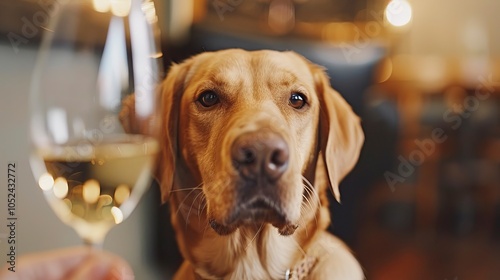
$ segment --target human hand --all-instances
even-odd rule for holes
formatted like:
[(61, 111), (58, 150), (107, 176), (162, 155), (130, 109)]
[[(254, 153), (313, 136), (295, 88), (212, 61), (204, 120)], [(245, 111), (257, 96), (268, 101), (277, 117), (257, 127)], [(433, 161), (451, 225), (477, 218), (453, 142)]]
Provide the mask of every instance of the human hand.
[(110, 253), (81, 246), (83, 247), (70, 248), (26, 255), (19, 258), (14, 272), (9, 270), (5, 266), (0, 272), (0, 279), (9, 280), (38, 280), (42, 279), (53, 280), (85, 280), (89, 279), (102, 280), (125, 280), (134, 279), (134, 275), (132, 270), (125, 260), (120, 257)]

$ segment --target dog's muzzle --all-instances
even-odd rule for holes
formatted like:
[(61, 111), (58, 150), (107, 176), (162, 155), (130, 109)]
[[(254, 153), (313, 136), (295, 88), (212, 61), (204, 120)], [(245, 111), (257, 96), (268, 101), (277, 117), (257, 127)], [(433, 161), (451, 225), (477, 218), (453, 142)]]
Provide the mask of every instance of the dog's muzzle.
[(230, 233), (243, 224), (254, 224), (269, 223), (276, 227), (282, 235), (291, 235), (298, 226), (289, 222), (286, 214), (283, 210), (278, 188), (279, 181), (288, 169), (290, 156), (287, 142), (278, 133), (265, 129), (259, 131), (247, 132), (240, 135), (232, 142), (230, 155), (234, 169), (238, 172), (238, 181), (236, 185), (237, 198), (233, 210), (224, 222), (210, 221), (210, 224), (215, 231), (222, 235)]

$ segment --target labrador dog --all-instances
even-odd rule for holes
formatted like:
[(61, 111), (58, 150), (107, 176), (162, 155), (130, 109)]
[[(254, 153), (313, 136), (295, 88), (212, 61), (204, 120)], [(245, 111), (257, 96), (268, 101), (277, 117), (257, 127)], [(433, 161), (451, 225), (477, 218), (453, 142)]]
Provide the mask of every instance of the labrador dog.
[[(160, 128), (157, 132), (161, 148), (157, 174), (161, 186), (162, 200), (170, 202), (173, 224), (181, 252), (185, 260), (174, 279), (364, 279), (363, 271), (355, 258), (341, 241), (326, 231), (330, 221), (326, 191), (329, 186), (336, 197), (340, 201), (339, 182), (353, 167), (357, 161), (364, 138), (359, 119), (339, 93), (332, 89), (323, 69), (293, 52), (231, 50), (202, 53), (172, 67), (159, 92)], [(125, 127), (132, 131), (141, 129), (138, 124), (126, 120), (128, 115), (133, 115), (133, 108), (128, 108), (121, 118)]]

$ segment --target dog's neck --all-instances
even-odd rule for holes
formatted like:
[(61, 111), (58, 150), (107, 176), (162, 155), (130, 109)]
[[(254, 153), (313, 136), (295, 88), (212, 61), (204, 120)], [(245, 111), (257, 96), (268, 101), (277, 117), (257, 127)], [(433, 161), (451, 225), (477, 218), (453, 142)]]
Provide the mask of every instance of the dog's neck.
[(194, 271), (201, 279), (237, 279), (243, 275), (252, 275), (252, 279), (285, 279), (285, 272), (306, 256), (308, 242), (314, 237), (309, 234), (316, 232), (318, 228), (326, 227), (327, 223), (321, 215), (321, 207), (317, 207), (318, 213), (309, 213), (309, 215), (316, 215), (317, 219), (302, 219), (312, 221), (306, 225), (300, 225), (296, 232), (290, 236), (283, 236), (279, 234), (277, 229), (269, 224), (249, 225), (240, 227), (234, 232), (226, 236), (220, 236), (209, 226), (203, 194), (201, 189), (173, 191), (170, 199), (172, 214), (172, 222), (176, 230), (177, 240), (183, 256), (193, 267)]

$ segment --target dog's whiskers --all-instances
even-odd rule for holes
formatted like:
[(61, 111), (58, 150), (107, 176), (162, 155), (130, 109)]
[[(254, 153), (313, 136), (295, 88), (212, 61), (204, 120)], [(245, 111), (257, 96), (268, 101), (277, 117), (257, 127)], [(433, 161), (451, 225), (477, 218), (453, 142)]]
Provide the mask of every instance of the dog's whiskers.
[(303, 176), (302, 177), (302, 178), (304, 185), (305, 188), (311, 192), (309, 194), (313, 195), (316, 200), (317, 200), (320, 205), (321, 203), (321, 202), (318, 194), (316, 189), (315, 188), (308, 179)]
[[(185, 219), (185, 223), (186, 221), (185, 227), (187, 228), (188, 223), (190, 214), (196, 201), (201, 197), (202, 201), (204, 198), (203, 192), (199, 192), (195, 197), (192, 202), (187, 214), (186, 218)], [(199, 204), (198, 202), (198, 217), (200, 217), (200, 214), (199, 209), (201, 205), (201, 201)]]
[[(307, 225), (309, 219), (307, 219), (308, 213), (312, 213), (314, 218), (315, 223), (318, 224), (318, 219), (317, 215), (318, 215), (317, 207), (321, 205), (319, 197), (316, 190), (312, 184), (302, 175), (304, 191), (302, 194), (303, 199), (301, 203), (301, 210), (302, 214), (300, 219), (299, 224), (303, 224), (306, 232), (306, 236), (308, 236), (308, 232)], [(313, 203), (317, 203), (316, 207), (314, 207)]]
[[(307, 196), (303, 194), (302, 196), (303, 198), (302, 204), (304, 204), (309, 207), (309, 210), (314, 211), (314, 208), (311, 201), (310, 200)], [(309, 192), (306, 187), (305, 190)]]
[[(301, 223), (304, 228), (306, 233), (306, 236), (308, 236), (308, 232), (307, 223), (304, 222), (304, 218), (302, 215), (301, 218), (300, 218), (298, 223), (300, 227)], [(304, 208), (302, 204), (301, 207), (301, 212), (302, 210), (306, 211), (302, 208)]]
[[(185, 216), (186, 228), (189, 221), (189, 217), (193, 209), (195, 209), (197, 213), (198, 217), (198, 222), (200, 222), (204, 212), (206, 212), (208, 204), (203, 188), (205, 188), (205, 192), (209, 192), (214, 188), (222, 185), (222, 183), (215, 182), (208, 185), (203, 183), (199, 184), (198, 186), (193, 188), (189, 188), (190, 191), (179, 205), (180, 205), (176, 214), (182, 209), (185, 210), (187, 208), (186, 201), (188, 197), (192, 195), (194, 191), (199, 190), (200, 192), (196, 194), (189, 207), (187, 210), (187, 215), (184, 210), (183, 215)], [(208, 222), (205, 228), (203, 235), (205, 234), (206, 230), (209, 226)], [(195, 204), (198, 200), (197, 206), (195, 208)], [(219, 182), (223, 182), (222, 180)]]
[[(265, 223), (261, 223), (259, 228), (252, 238), (251, 239), (247, 244), (245, 248), (245, 251), (247, 251), (250, 247), (263, 228), (264, 224)], [(248, 239), (247, 237), (244, 238)], [(242, 235), (244, 235), (243, 232)]]
[[(202, 189), (203, 183), (200, 183), (199, 185), (193, 188), (189, 188), (186, 190), (190, 190), (189, 192), (179, 204), (178, 208), (175, 214), (176, 215), (178, 215), (180, 210), (183, 208), (184, 208), (185, 204), (184, 204), (189, 197), (196, 191), (199, 190), (201, 193), (202, 191)], [(181, 191), (184, 189), (175, 189), (177, 190), (173, 190), (170, 192), (175, 191)]]
[(315, 187), (303, 176), (302, 177), (304, 185), (304, 189), (308, 192), (308, 194), (316, 200), (319, 205), (321, 205), (321, 201), (319, 197), (318, 193)]
[(170, 190), (170, 192), (168, 193), (178, 192), (191, 191), (199, 189), (201, 190), (202, 188), (203, 183), (201, 183), (201, 184), (195, 187), (191, 188), (182, 188)]
[(201, 222), (201, 215), (204, 210), (205, 210), (207, 205), (206, 198), (207, 197), (203, 196), (201, 201), (198, 207), (198, 222)]

